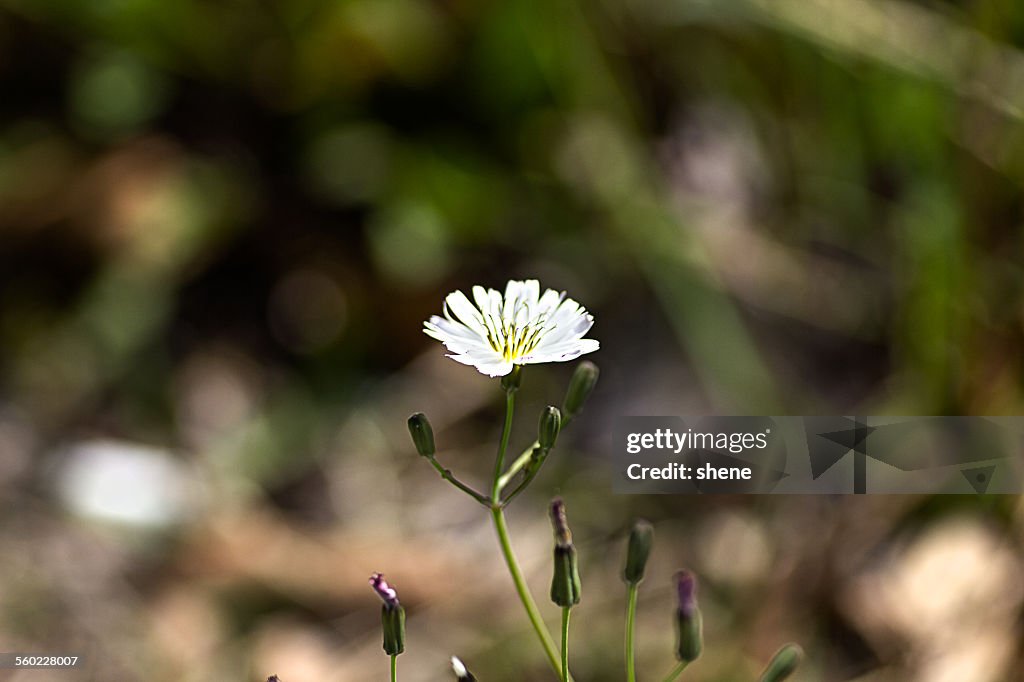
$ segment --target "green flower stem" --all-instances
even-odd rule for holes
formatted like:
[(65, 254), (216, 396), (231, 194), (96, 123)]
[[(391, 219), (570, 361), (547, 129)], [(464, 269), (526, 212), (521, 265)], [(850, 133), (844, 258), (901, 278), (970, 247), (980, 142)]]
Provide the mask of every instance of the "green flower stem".
[(684, 661), (679, 663), (676, 667), (668, 676), (664, 678), (663, 682), (673, 682), (683, 671), (687, 667), (689, 663), (688, 661)]
[(571, 676), (563, 677), (558, 650), (541, 616), (535, 601), (530, 592), (513, 551), (503, 510), (500, 501), (500, 487), (499, 483), (510, 436), (514, 406), (514, 390), (506, 390), (506, 412), (502, 434), (496, 461), (490, 506), (493, 521), (504, 559), (523, 607), (552, 667), (560, 679), (572, 680)]
[(525, 474), (523, 479), (510, 494), (507, 495), (501, 502), (502, 507), (507, 507), (518, 494), (525, 490), (535, 477), (539, 470), (539, 468), (527, 474)]
[(513, 463), (506, 472), (499, 477), (498, 482), (498, 491), (502, 490), (510, 482), (512, 478), (528, 464), (535, 448), (539, 447), (539, 442), (534, 440), (534, 443), (525, 450)]
[(568, 682), (569, 678), (568, 659), (569, 637), (569, 624), (571, 607), (563, 607), (562, 612), (562, 629), (561, 633), (562, 637), (561, 648), (561, 662), (562, 678), (563, 682)]
[(426, 456), (428, 460), (441, 476), (445, 480), (449, 482), (484, 506), (489, 507), (491, 502), (486, 496), (478, 492), (470, 486), (462, 482), (456, 477), (452, 473), (449, 469), (444, 468), (433, 456)]
[(500, 506), (494, 505), (492, 509), (492, 516), (499, 541), (505, 561), (516, 588), (517, 593), (533, 628), (555, 672), (563, 679), (558, 650), (540, 614), (537, 606), (530, 592), (512, 549), (503, 510)]
[[(533, 451), (540, 445), (539, 441), (534, 441), (530, 446), (519, 455), (506, 472), (501, 475), (498, 480), (498, 486), (499, 492), (505, 488), (515, 475), (519, 473), (530, 461)], [(563, 416), (560, 430), (564, 431), (568, 425), (572, 422), (572, 416)], [(518, 488), (514, 494), (519, 492)]]
[(626, 664), (627, 682), (636, 682), (635, 665), (635, 620), (637, 604), (638, 590), (638, 583), (630, 583), (628, 587), (628, 600), (626, 621), (625, 644), (625, 658)]
[(491, 498), (495, 503), (499, 502), (499, 498), (501, 489), (500, 482), (501, 474), (510, 437), (514, 410), (515, 398), (515, 390), (508, 390), (506, 393), (506, 404), (505, 417), (501, 439), (498, 452), (496, 459), (491, 496)]
[(391, 682), (396, 682), (397, 678), (397, 655), (392, 655), (390, 658), (390, 676)]

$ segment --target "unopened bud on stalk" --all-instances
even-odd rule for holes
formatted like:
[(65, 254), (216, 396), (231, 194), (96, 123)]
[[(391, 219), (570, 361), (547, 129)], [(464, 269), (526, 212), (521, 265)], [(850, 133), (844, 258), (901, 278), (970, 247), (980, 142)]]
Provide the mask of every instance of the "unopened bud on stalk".
[(459, 682), (476, 682), (475, 676), (470, 672), (468, 670), (459, 658), (452, 656), (451, 663), (454, 674)]
[(594, 363), (585, 360), (579, 363), (572, 377), (564, 400), (563, 409), (564, 416), (568, 419), (572, 418), (580, 412), (596, 384), (599, 374), (598, 368)]
[(677, 573), (675, 577), (678, 600), (678, 607), (676, 612), (677, 634), (677, 656), (680, 661), (691, 662), (699, 657), (703, 649), (702, 616), (696, 599), (697, 585), (696, 578), (691, 572), (683, 570)]
[(555, 537), (554, 560), (554, 570), (550, 595), (553, 602), (557, 605), (563, 607), (571, 607), (580, 602), (581, 583), (578, 571), (578, 565), (576, 549), (572, 542), (572, 536), (567, 521), (564, 503), (559, 497), (551, 502), (550, 512)]
[(630, 584), (638, 584), (644, 577), (645, 568), (652, 549), (654, 533), (652, 524), (643, 519), (636, 521), (630, 533), (623, 576), (625, 581)]
[(416, 413), (409, 417), (408, 422), (408, 428), (418, 452), (421, 456), (429, 457), (433, 456), (436, 452), (432, 428), (426, 416), (422, 413)]
[(538, 443), (542, 449), (549, 450), (554, 446), (561, 426), (561, 412), (557, 407), (551, 406), (547, 406), (541, 414), (539, 422), (538, 433)]
[(803, 652), (800, 646), (792, 642), (781, 647), (775, 654), (760, 677), (760, 682), (781, 682), (789, 677), (796, 670), (803, 658)]
[(386, 654), (394, 656), (403, 653), (404, 649), (405, 629), (405, 614), (404, 609), (400, 604), (395, 590), (387, 583), (382, 574), (374, 572), (369, 581), (371, 586), (383, 602), (382, 613), (383, 648)]

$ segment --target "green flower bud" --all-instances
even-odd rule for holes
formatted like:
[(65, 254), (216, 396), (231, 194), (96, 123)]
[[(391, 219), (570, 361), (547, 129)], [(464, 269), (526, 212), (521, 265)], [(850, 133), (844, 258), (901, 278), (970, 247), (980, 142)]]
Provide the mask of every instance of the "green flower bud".
[(643, 579), (646, 565), (652, 549), (653, 541), (653, 526), (645, 520), (638, 520), (632, 528), (629, 538), (623, 575), (625, 581), (630, 584), (637, 584)]
[(566, 418), (573, 418), (580, 412), (596, 384), (599, 374), (599, 369), (594, 363), (585, 360), (579, 363), (570, 381), (563, 405), (563, 413)]
[(541, 414), (539, 422), (538, 433), (538, 442), (541, 448), (548, 450), (554, 446), (561, 426), (561, 414), (558, 408), (549, 405)]
[(696, 596), (697, 588), (696, 577), (688, 571), (681, 571), (675, 575), (678, 599), (678, 607), (676, 611), (677, 637), (677, 656), (680, 661), (691, 662), (699, 657), (703, 648), (702, 615), (698, 606)]
[(384, 604), (382, 610), (383, 650), (389, 655), (397, 655), (403, 653), (404, 649), (405, 629), (405, 609), (400, 605), (394, 607)]
[(576, 551), (574, 546), (563, 547), (556, 545), (554, 552), (554, 570), (550, 595), (553, 603), (561, 607), (570, 607), (579, 604), (581, 584), (578, 572), (578, 564)]
[(370, 584), (382, 601), (382, 616), (383, 648), (386, 654), (394, 656), (400, 654), (404, 651), (405, 628), (405, 614), (404, 609), (399, 602), (396, 591), (387, 583), (382, 574), (374, 573), (369, 580)]
[(557, 605), (563, 607), (570, 607), (580, 602), (581, 584), (578, 569), (578, 563), (576, 550), (572, 542), (571, 532), (567, 523), (564, 502), (557, 497), (551, 504), (551, 518), (555, 536), (554, 561), (554, 568), (550, 594), (552, 601)]
[(760, 682), (780, 682), (786, 679), (796, 670), (803, 658), (803, 651), (799, 645), (792, 643), (785, 645), (776, 652), (760, 677)]
[(420, 455), (428, 457), (433, 456), (436, 452), (432, 428), (426, 416), (422, 413), (415, 413), (408, 420), (408, 428), (417, 450)]

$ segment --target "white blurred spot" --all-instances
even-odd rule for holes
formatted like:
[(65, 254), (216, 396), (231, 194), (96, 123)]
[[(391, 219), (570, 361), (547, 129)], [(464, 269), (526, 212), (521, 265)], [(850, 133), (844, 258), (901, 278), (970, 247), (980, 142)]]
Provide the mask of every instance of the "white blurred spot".
[(715, 576), (716, 581), (738, 583), (750, 583), (766, 573), (771, 559), (771, 550), (763, 528), (759, 522), (743, 514), (732, 512), (726, 512), (712, 517), (699, 528), (696, 547), (700, 548), (700, 558), (705, 574)]
[(992, 682), (1003, 680), (1019, 636), (1018, 612), (1024, 595), (1024, 566), (1008, 542), (988, 526), (973, 519), (961, 518), (941, 522), (894, 551), (873, 570), (857, 580), (842, 598), (843, 607), (881, 651), (907, 659), (915, 674), (910, 678), (919, 682)]
[(182, 522), (194, 512), (197, 501), (197, 487), (187, 468), (164, 450), (125, 442), (103, 440), (78, 443), (67, 450), (58, 473), (57, 488), (61, 500), (70, 511), (82, 517), (134, 526), (163, 527)]

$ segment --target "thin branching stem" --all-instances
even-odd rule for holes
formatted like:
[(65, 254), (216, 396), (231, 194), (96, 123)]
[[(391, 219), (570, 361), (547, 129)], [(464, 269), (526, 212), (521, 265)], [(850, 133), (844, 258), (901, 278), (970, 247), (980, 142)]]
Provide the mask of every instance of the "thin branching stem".
[(553, 668), (561, 680), (562, 674), (558, 650), (541, 616), (535, 601), (530, 592), (512, 549), (503, 510), (500, 506), (493, 506), (492, 511), (492, 516), (504, 559), (514, 583), (518, 595), (533, 628)]
[(534, 440), (534, 443), (521, 453), (505, 473), (501, 475), (498, 480), (498, 484), (499, 490), (507, 486), (511, 479), (529, 463), (535, 448), (539, 447), (539, 442)]
[(506, 406), (504, 424), (495, 465), (491, 495), (491, 498), (496, 504), (499, 500), (501, 488), (499, 483), (511, 433), (515, 401), (515, 390), (506, 390)]
[[(539, 441), (534, 441), (527, 449), (523, 451), (502, 475), (498, 478), (499, 486), (499, 490), (503, 490), (508, 484), (530, 461), (533, 455), (534, 450), (540, 445)], [(572, 417), (563, 417), (561, 425), (560, 431), (564, 431), (568, 425), (572, 422)], [(518, 487), (513, 495), (519, 492)]]
[(434, 456), (427, 456), (428, 460), (441, 476), (445, 480), (449, 482), (454, 486), (468, 495), (485, 507), (490, 507), (490, 499), (470, 486), (461, 481), (448, 469), (443, 467)]
[(688, 661), (684, 661), (679, 663), (673, 671), (669, 675), (664, 678), (663, 682), (672, 682), (677, 679), (687, 666), (688, 666), (689, 662)]

